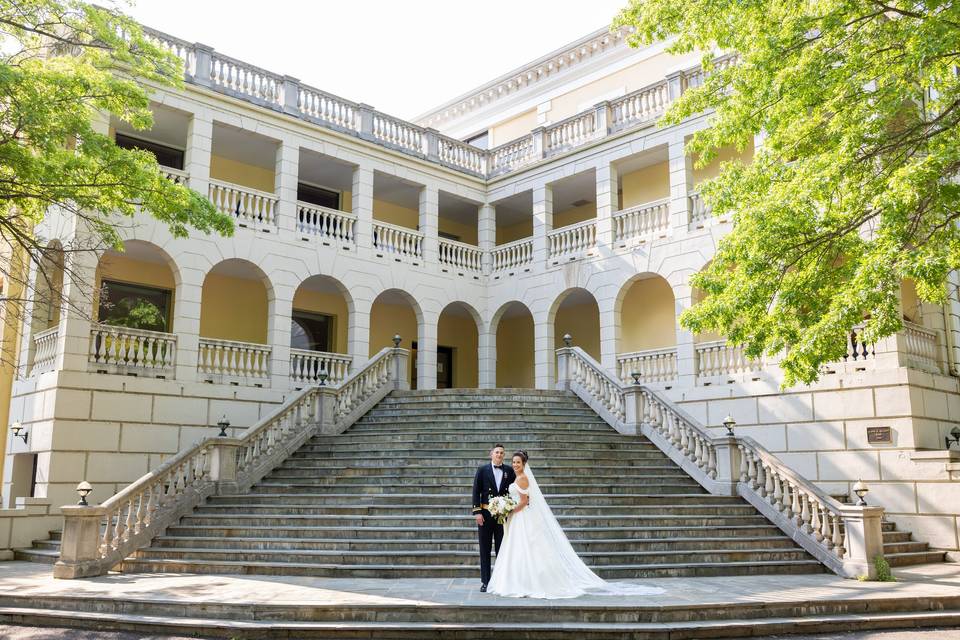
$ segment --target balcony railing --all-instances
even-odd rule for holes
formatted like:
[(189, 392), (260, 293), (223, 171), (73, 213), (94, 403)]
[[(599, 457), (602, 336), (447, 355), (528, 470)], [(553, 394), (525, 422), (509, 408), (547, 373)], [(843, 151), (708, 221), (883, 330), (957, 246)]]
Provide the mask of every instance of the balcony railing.
[(58, 326), (37, 333), (34, 337), (34, 347), (33, 360), (30, 372), (31, 375), (53, 370), (56, 360), (58, 336)]
[(700, 379), (741, 374), (757, 371), (761, 368), (761, 363), (747, 358), (742, 345), (729, 345), (725, 340), (697, 344), (695, 348), (696, 362), (696, 374)]
[(580, 256), (596, 247), (596, 220), (592, 219), (551, 231), (548, 235), (548, 259), (572, 258)]
[(312, 236), (338, 243), (354, 244), (356, 239), (356, 217), (352, 214), (341, 211), (303, 202), (297, 202), (297, 228), (303, 234)]
[(169, 167), (161, 166), (161, 173), (169, 180), (177, 184), (189, 185), (189, 174), (185, 171)]
[(648, 236), (665, 233), (669, 228), (669, 199), (664, 199), (638, 205), (614, 213), (614, 226), (615, 242), (621, 246), (637, 241)]
[(621, 354), (617, 355), (617, 365), (621, 380), (627, 384), (635, 383), (633, 376), (634, 372), (639, 374), (639, 383), (646, 384), (657, 382), (667, 382), (677, 379), (677, 356), (676, 347), (639, 351)]
[(532, 239), (527, 238), (497, 246), (492, 252), (492, 268), (494, 272), (513, 269), (525, 266), (533, 262), (533, 243)]
[[(664, 78), (617, 99), (585, 111), (490, 150), (482, 150), (425, 128), (303, 84), (291, 77), (275, 73), (221, 54), (205, 46), (188, 42), (152, 29), (144, 29), (147, 36), (174, 53), (185, 63), (185, 80), (322, 126), (346, 132), (407, 154), (427, 159), (468, 174), (488, 178), (510, 172), (636, 126), (644, 126), (658, 118), (680, 92), (701, 85), (704, 75), (698, 66), (681, 73), (675, 89)], [(715, 62), (719, 68), (734, 62), (735, 58), (728, 56)]]
[(269, 379), (270, 373), (271, 346), (262, 344), (206, 338), (201, 337), (199, 342), (198, 371), (207, 376), (210, 381), (232, 382), (256, 385), (262, 385)]
[(373, 248), (385, 254), (391, 254), (398, 258), (423, 259), (423, 245), (424, 235), (420, 232), (408, 228), (377, 221), (373, 222)]
[(112, 373), (137, 374), (158, 377), (165, 377), (173, 374), (176, 360), (177, 338), (175, 334), (96, 323), (91, 326), (88, 361), (90, 369)]
[(699, 192), (694, 192), (688, 195), (689, 205), (689, 209), (690, 223), (697, 226), (703, 226), (710, 218), (712, 214), (711, 209), (706, 203)]
[(467, 271), (480, 272), (482, 268), (482, 257), (484, 252), (477, 247), (472, 245), (443, 238), (439, 239), (439, 260), (440, 264)]
[(903, 348), (905, 364), (910, 367), (940, 374), (937, 333), (911, 322), (905, 321), (903, 330), (900, 335), (903, 342)]
[(352, 361), (352, 357), (342, 354), (308, 350), (290, 349), (290, 377), (296, 383), (317, 384), (321, 382), (322, 374), (327, 375), (322, 384), (329, 385), (337, 385), (347, 377)]
[(279, 198), (274, 194), (260, 191), (251, 188), (211, 179), (209, 186), (209, 198), (214, 205), (221, 213), (235, 217), (240, 226), (275, 227), (277, 222), (276, 213)]

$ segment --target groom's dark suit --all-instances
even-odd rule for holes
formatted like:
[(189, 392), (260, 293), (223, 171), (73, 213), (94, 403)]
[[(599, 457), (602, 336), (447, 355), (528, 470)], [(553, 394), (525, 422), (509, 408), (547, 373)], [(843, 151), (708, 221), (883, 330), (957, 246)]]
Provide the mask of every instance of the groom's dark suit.
[(484, 586), (489, 582), (491, 574), (491, 546), (495, 541), (495, 550), (499, 552), (504, 534), (503, 528), (489, 512), (486, 507), (491, 497), (507, 495), (509, 485), (514, 482), (516, 477), (512, 468), (508, 463), (502, 466), (503, 473), (500, 483), (496, 482), (493, 465), (487, 462), (477, 469), (473, 483), (472, 510), (473, 515), (482, 514), (484, 518), (484, 525), (478, 525), (481, 574), (481, 581)]

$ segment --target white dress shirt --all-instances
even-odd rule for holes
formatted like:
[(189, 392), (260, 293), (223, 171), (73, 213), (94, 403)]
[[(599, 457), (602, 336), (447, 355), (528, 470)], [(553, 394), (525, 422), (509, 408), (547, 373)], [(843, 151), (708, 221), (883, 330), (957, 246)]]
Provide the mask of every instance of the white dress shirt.
[(498, 491), (501, 484), (504, 472), (501, 465), (499, 469), (491, 463), (492, 468), (493, 472)]

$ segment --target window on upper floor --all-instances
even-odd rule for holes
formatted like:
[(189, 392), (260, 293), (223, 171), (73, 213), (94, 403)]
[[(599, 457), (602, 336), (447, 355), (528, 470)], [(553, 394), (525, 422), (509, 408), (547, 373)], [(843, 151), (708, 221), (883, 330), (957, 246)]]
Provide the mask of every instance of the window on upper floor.
[(304, 183), (298, 183), (297, 194), (297, 199), (300, 201), (329, 208), (339, 210), (340, 206), (340, 193), (332, 190)]
[(466, 139), (465, 142), (480, 149), (484, 149), (484, 150), (489, 148), (489, 135), (488, 131), (484, 131), (484, 132)]
[(163, 332), (170, 331), (172, 290), (151, 287), (135, 284), (104, 280), (101, 285), (98, 314), (98, 319), (101, 323), (117, 326)]
[(126, 149), (136, 149), (146, 151), (152, 153), (159, 164), (166, 167), (175, 169), (182, 170), (184, 165), (184, 152), (183, 150), (153, 142), (132, 137), (117, 133), (115, 139), (117, 146)]
[(331, 315), (304, 312), (294, 310), (291, 319), (291, 348), (305, 350), (329, 352), (333, 347), (333, 335), (334, 319)]

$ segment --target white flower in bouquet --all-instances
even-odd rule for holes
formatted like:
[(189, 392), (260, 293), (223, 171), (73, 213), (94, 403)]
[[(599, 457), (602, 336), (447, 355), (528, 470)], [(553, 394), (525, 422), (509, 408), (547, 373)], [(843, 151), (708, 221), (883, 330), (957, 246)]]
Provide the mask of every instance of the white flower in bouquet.
[(496, 518), (499, 524), (504, 524), (510, 514), (518, 505), (510, 496), (497, 496), (492, 498), (488, 504), (488, 510), (492, 516)]

